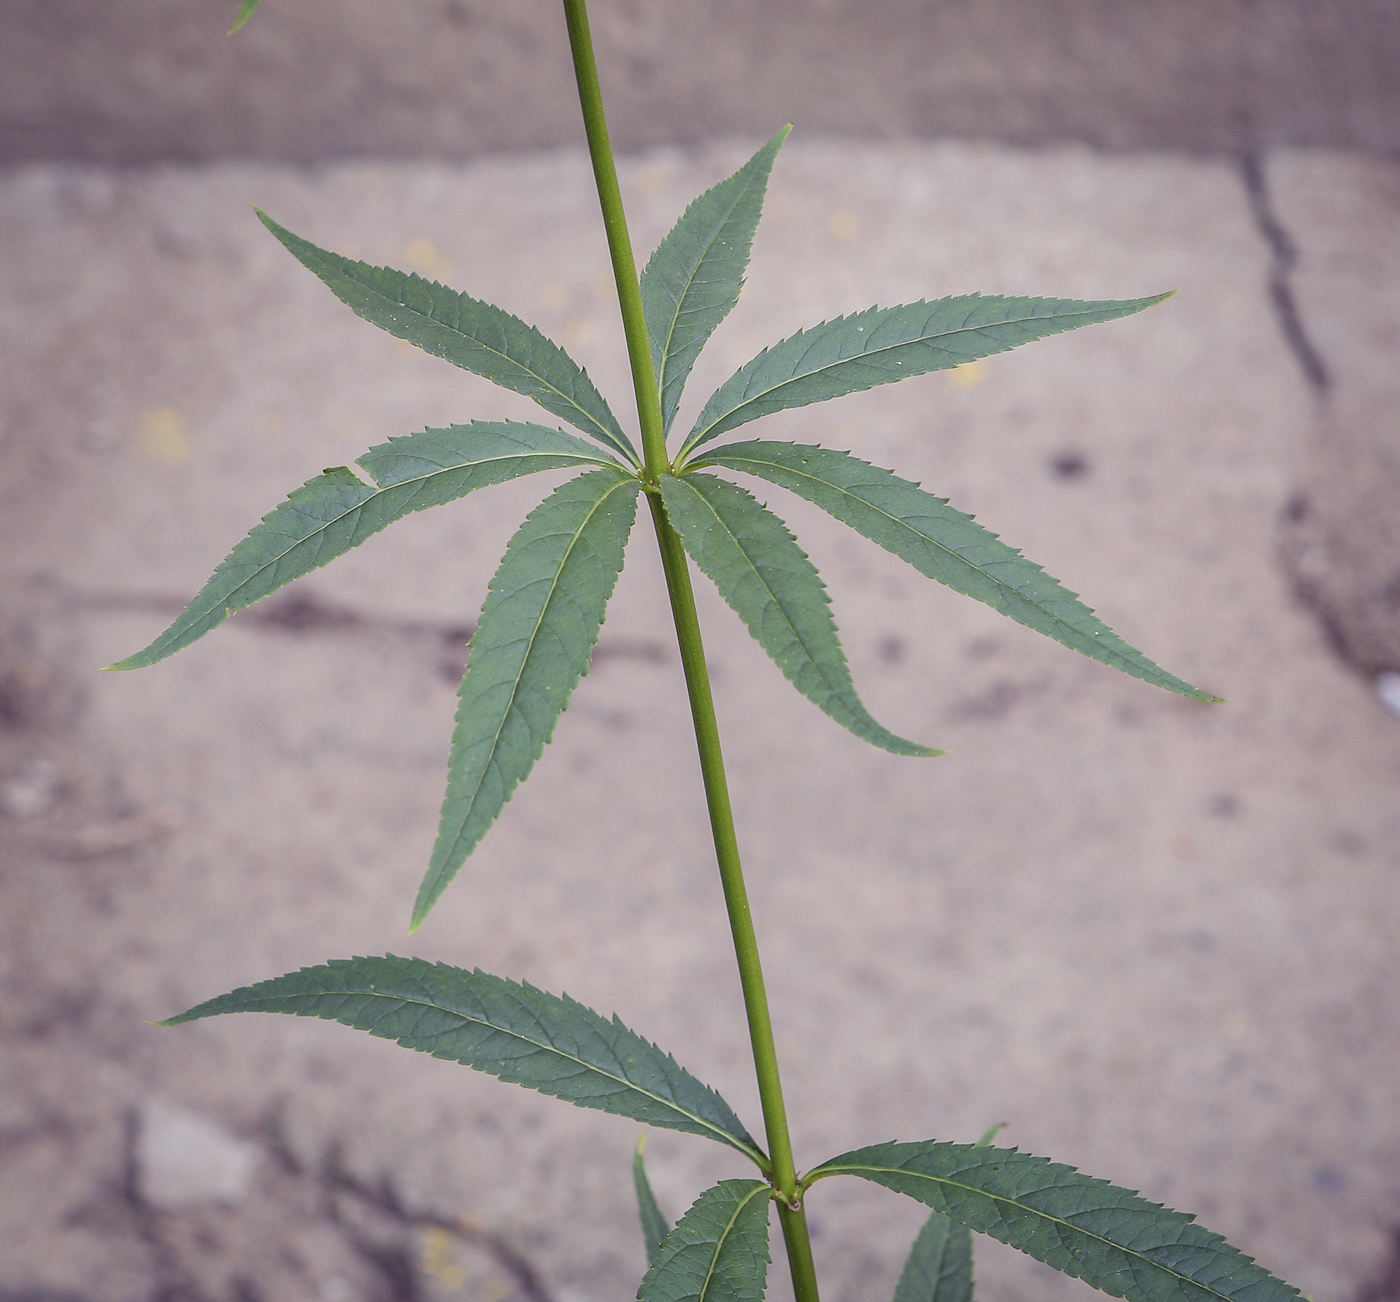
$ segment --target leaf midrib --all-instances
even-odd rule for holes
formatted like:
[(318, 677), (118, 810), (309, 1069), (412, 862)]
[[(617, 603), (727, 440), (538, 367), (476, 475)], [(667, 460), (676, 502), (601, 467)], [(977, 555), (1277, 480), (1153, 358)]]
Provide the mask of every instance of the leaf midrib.
[[(682, 314), (682, 307), (704, 261), (719, 239), (723, 227), (732, 217), (739, 204), (752, 190), (753, 185), (751, 179), (742, 188), (739, 194), (726, 211), (714, 235), (706, 244), (691, 273), (687, 276), (684, 289), (678, 297), (663, 347), (658, 376), (658, 388), (664, 401), (668, 363), (671, 359), (671, 347), (675, 330)], [(667, 430), (674, 421), (675, 411), (667, 423)]]
[(318, 991), (311, 995), (293, 995), (271, 996), (270, 1000), (291, 1002), (300, 999), (341, 996), (346, 997), (358, 996), (384, 1000), (398, 1004), (431, 1009), (460, 1018), (462, 1022), (486, 1027), (526, 1044), (541, 1048), (577, 1065), (633, 1090), (704, 1127), (716, 1137), (757, 1162), (761, 1155), (712, 1122), (687, 1110), (676, 1102), (566, 1051), (550, 1043), (531, 1039), (523, 1033), (499, 1026), (483, 1017), (476, 1017), (424, 999), (347, 989)]
[[(823, 681), (840, 700), (842, 694), (837, 685), (833, 684), (827, 673), (810, 649), (806, 641), (792, 620), (778, 595), (767, 581), (738, 536), (727, 524), (704, 495), (697, 490), (693, 490), (705, 503), (716, 520), (733, 541), (777, 607), (809, 661), (818, 671)], [(849, 710), (851, 703), (843, 702)]]
[[(1071, 625), (1011, 585), (1000, 579), (939, 540), (920, 531), (900, 517), (858, 495), (849, 489), (821, 478), (811, 472), (794, 469), (782, 463), (764, 461), (760, 458), (748, 458), (739, 456), (729, 458), (734, 461), (750, 461), (760, 465), (779, 465), (793, 475), (833, 489), (849, 498), (860, 503), (916, 537), (931, 544), (941, 552), (965, 565), (998, 587), (1016, 595), (1065, 627), (1077, 632)], [(959, 512), (965, 519), (972, 520), (965, 513)], [(924, 491), (916, 485), (911, 485), (918, 491)], [(722, 461), (713, 464), (727, 464)], [(1021, 559), (1027, 559), (1018, 553)], [(1035, 564), (1028, 560), (1026, 564)]]
[[(257, 578), (299, 547), (323, 534), (335, 525), (359, 512), (387, 493), (406, 485), (421, 484), (439, 475), (513, 459), (527, 459), (534, 456), (540, 457), (578, 455), (582, 461), (584, 454), (528, 452), (488, 457), (450, 467), (443, 467), (423, 475), (408, 478), (383, 487), (376, 479), (374, 493), (330, 519), (314, 530), (291, 544), (263, 563), (226, 594), (226, 598), (205, 610), (206, 614), (221, 605), (228, 607), (228, 599), (235, 597)], [(596, 464), (606, 467), (607, 463), (600, 458)]]
[[(608, 442), (615, 446), (626, 441), (620, 430), (614, 431), (603, 424), (571, 395), (560, 389), (544, 376), (524, 363), (492, 346), (476, 336), (396, 298), (341, 269), (341, 274), (395, 309), (408, 312), (467, 340), (532, 377), (550, 392), (555, 394), (586, 421), (585, 428), (592, 432), (603, 434)], [(493, 309), (522, 326), (527, 332), (532, 331), (569, 361), (564, 352), (527, 323), (514, 318), (500, 309)], [(471, 298), (436, 282), (419, 277), (422, 283), (442, 290), (458, 299)], [(476, 300), (470, 301), (491, 310), (492, 305)]]
[(1168, 1266), (1160, 1264), (1136, 1249), (1128, 1248), (1104, 1236), (1078, 1226), (1062, 1218), (1029, 1206), (1012, 1198), (962, 1183), (951, 1178), (933, 1176), (903, 1167), (858, 1166), (852, 1165), (826, 1166), (813, 1173), (814, 1177), (831, 1174), (861, 1174), (866, 1171), (898, 1174), (917, 1177), (935, 1184), (945, 1185), (1023, 1210), (1075, 1233), (1088, 1237), (1139, 1260), (1152, 1269), (1162, 1271), (1225, 1302), (1236, 1302), (1231, 1296)]
[[(752, 394), (746, 393), (741, 400), (715, 418), (703, 429), (693, 431), (682, 451), (699, 445), (712, 430), (730, 416), (746, 407), (778, 392), (786, 386), (850, 362), (875, 357), (883, 353), (917, 344), (953, 337), (965, 333), (972, 333), (989, 328), (1023, 324), (1035, 321), (1066, 319), (1078, 316), (1091, 316), (1095, 313), (1087, 312), (1056, 314), (1053, 318), (1029, 316), (988, 323), (982, 326), (964, 326), (930, 335), (919, 335), (914, 338), (857, 353), (811, 369), (790, 375), (770, 388)], [(812, 334), (821, 327), (814, 327), (805, 334)]]
[(481, 766), (477, 782), (472, 791), (469, 804), (453, 833), (452, 846), (454, 850), (475, 808), (486, 771), (495, 758), (506, 721), (515, 707), (520, 685), (536, 641), (544, 624), (546, 615), (557, 593), (563, 572), (586, 527), (614, 491), (633, 481), (630, 476), (623, 475), (616, 484), (606, 490), (589, 509), (584, 519), (575, 530), (551, 580), (548, 594), (528, 639), (520, 670), (512, 684), (510, 696), (493, 736), (487, 758)]
[(704, 1302), (717, 1267), (721, 1252), (726, 1241), (734, 1231), (734, 1227), (740, 1214), (754, 1197), (767, 1192), (767, 1186), (760, 1185), (749, 1192), (736, 1206), (715, 1243), (715, 1249), (698, 1295), (698, 1302)]

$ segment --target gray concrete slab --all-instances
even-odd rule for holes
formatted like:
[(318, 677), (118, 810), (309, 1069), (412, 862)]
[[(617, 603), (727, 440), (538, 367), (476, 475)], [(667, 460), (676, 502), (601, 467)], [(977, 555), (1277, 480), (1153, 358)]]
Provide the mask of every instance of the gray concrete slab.
[[(0, 1282), (100, 1299), (408, 1296), (593, 1300), (630, 1294), (642, 1268), (626, 1164), (637, 1130), (327, 1025), (243, 1017), (168, 1032), (143, 1025), (211, 993), (333, 955), (398, 950), (494, 970), (616, 1010), (755, 1116), (739, 1010), (655, 556), (639, 528), (591, 672), (539, 767), (420, 934), (405, 938), (408, 906), (431, 842), (463, 636), (507, 536), (544, 484), (508, 485), (403, 524), (304, 584), (278, 617), (241, 618), (160, 668), (122, 676), (95, 672), (157, 631), (251, 522), (310, 474), (421, 425), (531, 409), (357, 322), (259, 228), (250, 201), (326, 245), (430, 272), (523, 314), (568, 343), (609, 394), (627, 391), (586, 162), (569, 151), (448, 165), (214, 166), (135, 173), (34, 165), (0, 178), (4, 641), (1, 828)], [(1153, 313), (774, 421), (768, 433), (849, 447), (950, 495), (1087, 597), (1127, 638), (1231, 703), (1200, 707), (1122, 678), (933, 585), (796, 503), (769, 494), (827, 574), (859, 686), (878, 718), (952, 752), (929, 762), (866, 749), (794, 694), (712, 593), (702, 604), (802, 1162), (891, 1136), (966, 1139), (1003, 1120), (1006, 1138), (1193, 1211), (1322, 1302), (1340, 1302), (1377, 1268), (1400, 1203), (1395, 1014), (1400, 725), (1336, 656), (1276, 561), (1277, 521), (1310, 455), (1315, 406), (1267, 297), (1270, 257), (1234, 168), (1180, 158), (798, 139), (783, 153), (745, 296), (693, 380), (697, 397), (769, 338), (866, 303), (970, 290), (1104, 296), (1180, 290)], [(244, 1202), (160, 1212), (141, 1197), (140, 1118), (186, 1109), (262, 1152)], [(887, 1295), (918, 1214), (888, 1195), (829, 1183), (812, 1196), (818, 1251), (833, 1300)], [(623, 167), (639, 245), (654, 242), (690, 196), (746, 156), (739, 143), (643, 154)], [(736, 1165), (697, 1141), (652, 1135), (653, 1178), (670, 1213)], [(988, 1243), (978, 1265), (987, 1302), (1077, 1296), (1078, 1286)]]
[[(790, 118), (806, 130), (878, 138), (957, 136), (1035, 144), (1073, 140), (1105, 147), (1228, 153), (1284, 145), (1400, 151), (1400, 10), (1389, 0), (1141, 0), (876, 0), (593, 0), (592, 13), (615, 133), (626, 147), (700, 140), (728, 133), (766, 136)], [(236, 40), (223, 40), (234, 0), (147, 0), (118, 8), (97, 0), (0, 0), (0, 158), (140, 161), (236, 156), (312, 160), (334, 156), (469, 157), (485, 151), (574, 144), (579, 130), (560, 7), (554, 0), (396, 0), (270, 0)]]

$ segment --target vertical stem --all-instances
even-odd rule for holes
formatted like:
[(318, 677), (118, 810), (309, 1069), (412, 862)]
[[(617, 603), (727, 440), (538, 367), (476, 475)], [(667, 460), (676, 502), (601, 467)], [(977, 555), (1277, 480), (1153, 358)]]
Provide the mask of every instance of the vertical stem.
[(715, 712), (687, 559), (657, 493), (648, 496), (657, 532), (691, 708), (715, 850), (738, 963), (773, 1170), (773, 1184), (789, 1203), (796, 1199), (796, 1178), (764, 979), (738, 847)]
[(586, 8), (586, 0), (563, 0), (581, 107), (620, 304), (638, 411), (647, 479), (652, 482), (669, 467), (659, 393), (634, 258), (609, 137)]
[(654, 485), (669, 468), (660, 403), (636, 268), (611, 149), (584, 0), (563, 0), (582, 111), (618, 293), (637, 403), (645, 461), (643, 472), (663, 562), (692, 713), (717, 861), (738, 965), (772, 1167), (770, 1178), (779, 1200), (779, 1210), (797, 1302), (819, 1302), (809, 1236), (798, 1187), (761, 962), (740, 860), (718, 730), (687, 558)]

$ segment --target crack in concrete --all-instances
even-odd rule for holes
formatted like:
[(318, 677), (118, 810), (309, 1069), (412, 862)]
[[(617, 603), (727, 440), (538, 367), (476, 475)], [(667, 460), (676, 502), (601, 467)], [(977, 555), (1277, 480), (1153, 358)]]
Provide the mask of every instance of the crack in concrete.
[(1292, 287), (1292, 277), (1299, 259), (1298, 246), (1274, 210), (1263, 155), (1251, 150), (1240, 157), (1240, 172), (1255, 225), (1270, 251), (1271, 261), (1268, 276), (1269, 296), (1284, 339), (1311, 389), (1320, 397), (1326, 396), (1331, 384), (1330, 371), (1304, 325)]

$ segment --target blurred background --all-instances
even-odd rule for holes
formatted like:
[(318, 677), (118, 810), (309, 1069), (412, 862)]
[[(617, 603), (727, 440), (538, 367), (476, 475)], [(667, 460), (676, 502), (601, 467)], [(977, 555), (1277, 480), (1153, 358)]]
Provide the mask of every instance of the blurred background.
[[(776, 167), (745, 296), (696, 370), (683, 414), (766, 342), (861, 306), (965, 292), (1175, 297), (1144, 315), (775, 420), (760, 433), (848, 448), (950, 497), (1071, 586), (1137, 646), (1229, 704), (1201, 707), (1115, 675), (925, 580), (791, 498), (773, 499), (827, 577), (858, 687), (879, 719), (950, 754), (916, 762), (865, 749), (792, 692), (713, 592), (700, 595), (802, 1165), (888, 1137), (972, 1140), (995, 1121), (1015, 1143), (1193, 1212), (1320, 1302), (1386, 1302), (1400, 1293), (1400, 92), (1400, 7), (1391, 0), (709, 0), (592, 0), (598, 52), (638, 253), (785, 121), (797, 126)], [(558, 6), (551, 0), (271, 0), (231, 39), (232, 0), (0, 0), (0, 1302), (597, 1302), (634, 1294), (644, 1264), (628, 1171), (637, 1129), (324, 1024), (240, 1017), (164, 1031), (147, 1024), (233, 986), (348, 953), (411, 952), (566, 991), (657, 1040), (755, 1122), (756, 1101), (654, 546), (639, 527), (593, 663), (541, 764), (420, 933), (406, 937), (408, 908), (431, 843), (465, 642), (501, 548), (549, 483), (524, 481), (405, 522), (155, 669), (98, 674), (167, 625), (247, 527), (308, 476), (426, 424), (535, 415), (530, 407), (353, 319), (257, 225), (251, 203), (323, 246), (441, 279), (533, 321), (585, 363), (630, 429), (628, 379)], [(822, 1183), (809, 1204), (829, 1299), (888, 1297), (920, 1214), (889, 1194)], [(735, 1165), (684, 1136), (651, 1135), (651, 1174), (670, 1217)], [(977, 1246), (985, 1302), (1084, 1300), (1082, 1288), (987, 1240)]]

